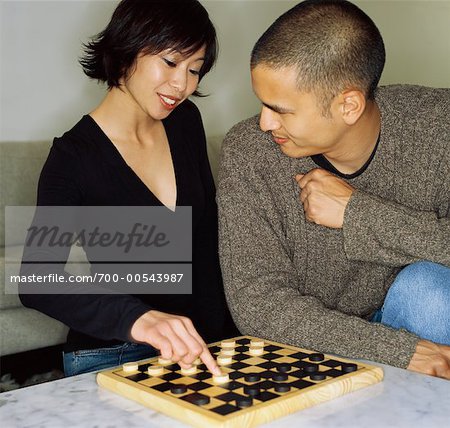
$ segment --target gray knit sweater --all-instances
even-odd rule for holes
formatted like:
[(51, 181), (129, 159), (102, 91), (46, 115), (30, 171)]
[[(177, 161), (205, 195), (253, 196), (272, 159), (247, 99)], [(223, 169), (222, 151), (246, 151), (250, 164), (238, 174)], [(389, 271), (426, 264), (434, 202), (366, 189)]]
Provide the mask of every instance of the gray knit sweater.
[(398, 85), (380, 88), (376, 97), (382, 116), (381, 137), (376, 153), (369, 166), (360, 176), (347, 181), (356, 188), (345, 212), (343, 230), (330, 229), (306, 221), (294, 176), (318, 167), (310, 158), (293, 159), (283, 154), (270, 136), (259, 129), (257, 116), (235, 125), (227, 135), (223, 145), (218, 192), (221, 261), (227, 298), (234, 318), (241, 332), (324, 352), (338, 354), (353, 358), (364, 358), (400, 367), (408, 365), (419, 339), (405, 330), (398, 331), (367, 321), (382, 304), (387, 291), (401, 267), (422, 259), (450, 265), (450, 89), (433, 89), (415, 86)]

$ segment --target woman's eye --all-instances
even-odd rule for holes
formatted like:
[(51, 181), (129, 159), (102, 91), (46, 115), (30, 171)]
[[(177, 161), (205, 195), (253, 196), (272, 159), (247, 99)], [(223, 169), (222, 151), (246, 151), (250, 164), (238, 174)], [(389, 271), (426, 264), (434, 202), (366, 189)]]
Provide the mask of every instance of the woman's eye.
[(195, 76), (199, 76), (200, 75), (200, 71), (196, 70), (189, 70), (191, 74)]
[(163, 57), (164, 62), (170, 67), (176, 67), (176, 63), (168, 59), (164, 58)]

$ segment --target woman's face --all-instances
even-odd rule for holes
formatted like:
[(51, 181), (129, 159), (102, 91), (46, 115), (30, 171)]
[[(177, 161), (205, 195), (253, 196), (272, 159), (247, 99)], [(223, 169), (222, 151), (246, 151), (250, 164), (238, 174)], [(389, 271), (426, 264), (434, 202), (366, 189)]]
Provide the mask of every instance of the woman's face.
[(121, 79), (121, 89), (129, 96), (133, 107), (156, 120), (161, 120), (165, 118), (182, 102), (186, 99), (197, 89), (199, 81), (199, 73), (204, 61), (205, 48), (203, 47), (188, 57), (179, 52), (168, 49), (155, 55), (138, 55), (136, 62), (127, 77)]

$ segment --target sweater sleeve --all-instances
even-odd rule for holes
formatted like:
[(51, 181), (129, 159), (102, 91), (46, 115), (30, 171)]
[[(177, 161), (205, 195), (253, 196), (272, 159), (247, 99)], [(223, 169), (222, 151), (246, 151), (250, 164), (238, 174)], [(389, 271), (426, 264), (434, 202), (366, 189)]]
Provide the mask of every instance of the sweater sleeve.
[(400, 204), (363, 191), (357, 191), (353, 194), (345, 211), (343, 228), (345, 252), (349, 260), (381, 263), (389, 266), (400, 267), (421, 260), (427, 260), (445, 265), (450, 266), (450, 157), (447, 149), (443, 155), (438, 169), (434, 174), (436, 194), (434, 201), (435, 211), (419, 211)]
[[(73, 286), (66, 292), (71, 294), (32, 294), (21, 288), (20, 293), (20, 299), (25, 306), (36, 309), (78, 331), (100, 339), (107, 340), (116, 339), (124, 341), (130, 341), (129, 333), (135, 320), (151, 308), (132, 296), (121, 294), (85, 294), (81, 292), (79, 287)], [(81, 162), (76, 151), (68, 148), (64, 140), (56, 140), (41, 173), (38, 189), (38, 206), (73, 206), (82, 205), (83, 187)], [(64, 271), (64, 264), (47, 264), (43, 265), (22, 264), (21, 275), (35, 274), (42, 275), (53, 273), (67, 277), (68, 273)], [(49, 254), (35, 249), (31, 250), (25, 247), (24, 260), (34, 260), (45, 261)], [(67, 260), (69, 248), (57, 254), (58, 260)]]
[(333, 353), (355, 358), (365, 358), (400, 367), (407, 367), (419, 339), (408, 332), (394, 330), (380, 324), (374, 324), (357, 317), (328, 308), (316, 297), (305, 294), (301, 276), (294, 267), (289, 235), (294, 231), (287, 230), (283, 210), (288, 210), (288, 204), (280, 207), (280, 202), (265, 183), (267, 178), (254, 165), (263, 165), (267, 161), (263, 156), (256, 161), (254, 154), (246, 152), (245, 145), (252, 136), (245, 136), (247, 129), (234, 128), (227, 136), (223, 145), (218, 191), (220, 256), (227, 300), (234, 319), (241, 332), (324, 352)]

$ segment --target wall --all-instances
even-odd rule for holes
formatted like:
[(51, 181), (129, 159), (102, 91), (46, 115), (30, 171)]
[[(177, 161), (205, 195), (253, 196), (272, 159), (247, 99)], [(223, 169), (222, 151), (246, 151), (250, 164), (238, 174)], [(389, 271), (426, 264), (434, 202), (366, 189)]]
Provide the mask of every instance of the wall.
[[(77, 63), (81, 44), (105, 26), (117, 2), (103, 1), (61, 1), (1, 1), (0, 6), (0, 89), (1, 93), (0, 116), (0, 141), (47, 140), (62, 133), (99, 102), (104, 94), (103, 88), (85, 77)], [(208, 135), (221, 135), (236, 122), (258, 112), (259, 104), (251, 91), (248, 67), (249, 54), (255, 41), (276, 17), (294, 5), (297, 1), (203, 0), (217, 28), (221, 46), (220, 58), (214, 71), (204, 79), (202, 88), (210, 97), (196, 101), (202, 111)], [(450, 87), (450, 1), (388, 1), (366, 0), (355, 2), (371, 16), (378, 25), (385, 39), (388, 57), (382, 83), (410, 83)]]

